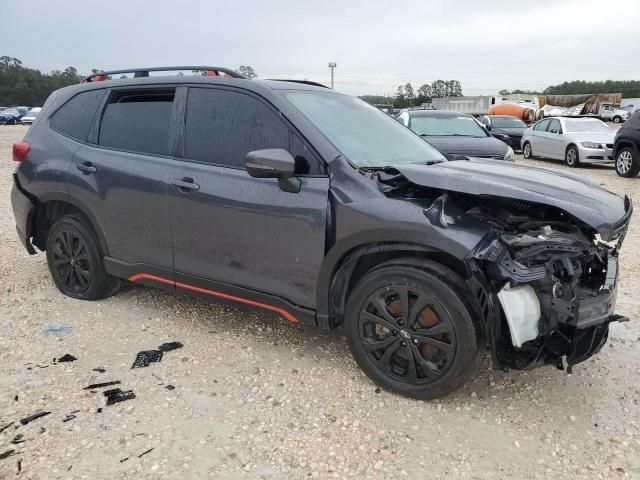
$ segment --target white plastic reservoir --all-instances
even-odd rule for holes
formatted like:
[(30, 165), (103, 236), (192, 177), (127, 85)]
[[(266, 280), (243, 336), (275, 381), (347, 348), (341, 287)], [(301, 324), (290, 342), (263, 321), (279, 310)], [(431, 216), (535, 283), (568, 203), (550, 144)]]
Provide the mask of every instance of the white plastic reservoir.
[(510, 329), (512, 344), (516, 347), (521, 347), (523, 343), (537, 338), (539, 333), (538, 324), (541, 316), (539, 300), (533, 288), (528, 285), (513, 287), (508, 284), (497, 294), (503, 308)]

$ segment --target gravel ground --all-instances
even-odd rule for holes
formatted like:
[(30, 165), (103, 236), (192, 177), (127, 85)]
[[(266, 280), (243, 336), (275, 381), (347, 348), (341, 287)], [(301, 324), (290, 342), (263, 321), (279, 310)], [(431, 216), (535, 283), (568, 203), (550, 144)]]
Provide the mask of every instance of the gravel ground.
[[(116, 296), (100, 302), (82, 302), (62, 296), (49, 278), (44, 255), (28, 256), (17, 239), (9, 198), (13, 168), (9, 147), (23, 136), (26, 126), (0, 126), (0, 425), (16, 422), (0, 434), (0, 453), (14, 448), (15, 454), (0, 461), (0, 478), (68, 479), (193, 478), (428, 478), (564, 478), (640, 478), (640, 326), (639, 275), (640, 222), (635, 218), (622, 251), (618, 312), (629, 315), (631, 322), (613, 325), (610, 340), (601, 354), (576, 367), (572, 376), (549, 367), (527, 372), (493, 372), (486, 357), (474, 377), (462, 390), (436, 402), (413, 401), (378, 390), (357, 368), (342, 337), (313, 330), (302, 330), (276, 317), (170, 295), (144, 287), (127, 286)], [(620, 179), (610, 166), (577, 171), (619, 194), (637, 193), (640, 179)], [(133, 389), (137, 398), (107, 407), (102, 392), (82, 389), (91, 383), (120, 380), (122, 389)], [(165, 354), (161, 362), (142, 369), (130, 369), (136, 353), (178, 339), (185, 347)], [(50, 414), (17, 429), (18, 420), (42, 409)], [(68, 353), (78, 357), (76, 362), (54, 364), (52, 360)], [(15, 435), (23, 434), (24, 443), (10, 445)], [(61, 419), (77, 409), (76, 418), (65, 423)], [(562, 168), (558, 162), (527, 162)], [(92, 370), (103, 366), (104, 374)]]

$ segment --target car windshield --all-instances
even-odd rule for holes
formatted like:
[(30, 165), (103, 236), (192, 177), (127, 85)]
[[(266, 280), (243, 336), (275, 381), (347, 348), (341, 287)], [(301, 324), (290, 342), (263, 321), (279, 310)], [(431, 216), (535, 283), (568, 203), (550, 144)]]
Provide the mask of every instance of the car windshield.
[(415, 163), (437, 163), (445, 160), (441, 153), (412, 133), (398, 122), (374, 107), (359, 99), (341, 94), (318, 92), (298, 92), (286, 94), (286, 98), (317, 127), (320, 131), (347, 159), (358, 167), (378, 168), (393, 165)]
[(521, 120), (515, 117), (494, 117), (491, 119), (492, 127), (499, 128), (527, 128), (527, 125)]
[(479, 138), (488, 136), (484, 129), (471, 116), (461, 115), (450, 116), (440, 115), (432, 116), (412, 116), (410, 122), (410, 128), (419, 135), (424, 136), (462, 136)]
[(565, 125), (565, 132), (588, 132), (593, 133), (598, 132), (607, 133), (611, 133), (612, 129), (603, 122), (599, 120), (594, 119), (576, 120), (567, 119), (564, 121)]
[(18, 114), (17, 110), (11, 109), (7, 109), (0, 112), (0, 114), (16, 115)]

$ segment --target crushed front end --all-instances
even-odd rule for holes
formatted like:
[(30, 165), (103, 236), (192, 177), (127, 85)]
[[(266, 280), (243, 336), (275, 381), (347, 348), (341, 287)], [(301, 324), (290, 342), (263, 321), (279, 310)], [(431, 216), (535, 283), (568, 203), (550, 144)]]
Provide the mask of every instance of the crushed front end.
[[(615, 314), (616, 294), (618, 275), (618, 253), (627, 230), (632, 210), (630, 199), (625, 198), (626, 213), (608, 232), (600, 232), (572, 218), (560, 210), (523, 202), (498, 200), (465, 208), (465, 215), (492, 226), (491, 232), (474, 250), (472, 257), (476, 265), (474, 276), (476, 287), (482, 289), (494, 301), (485, 301), (486, 331), (496, 367), (502, 368), (525, 369), (551, 363), (563, 369), (563, 358), (569, 368), (597, 353), (606, 343), (610, 322), (628, 320)], [(455, 204), (466, 203), (464, 197)]]

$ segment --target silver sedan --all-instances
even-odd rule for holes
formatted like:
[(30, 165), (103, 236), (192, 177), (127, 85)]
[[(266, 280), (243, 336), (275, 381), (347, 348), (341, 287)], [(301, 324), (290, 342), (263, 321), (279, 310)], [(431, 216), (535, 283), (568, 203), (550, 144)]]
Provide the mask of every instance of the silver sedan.
[(583, 163), (613, 163), (613, 147), (615, 132), (603, 122), (594, 118), (550, 117), (538, 122), (524, 132), (521, 142), (522, 150), (525, 158), (539, 157), (553, 159), (564, 160), (569, 166), (576, 167)]

